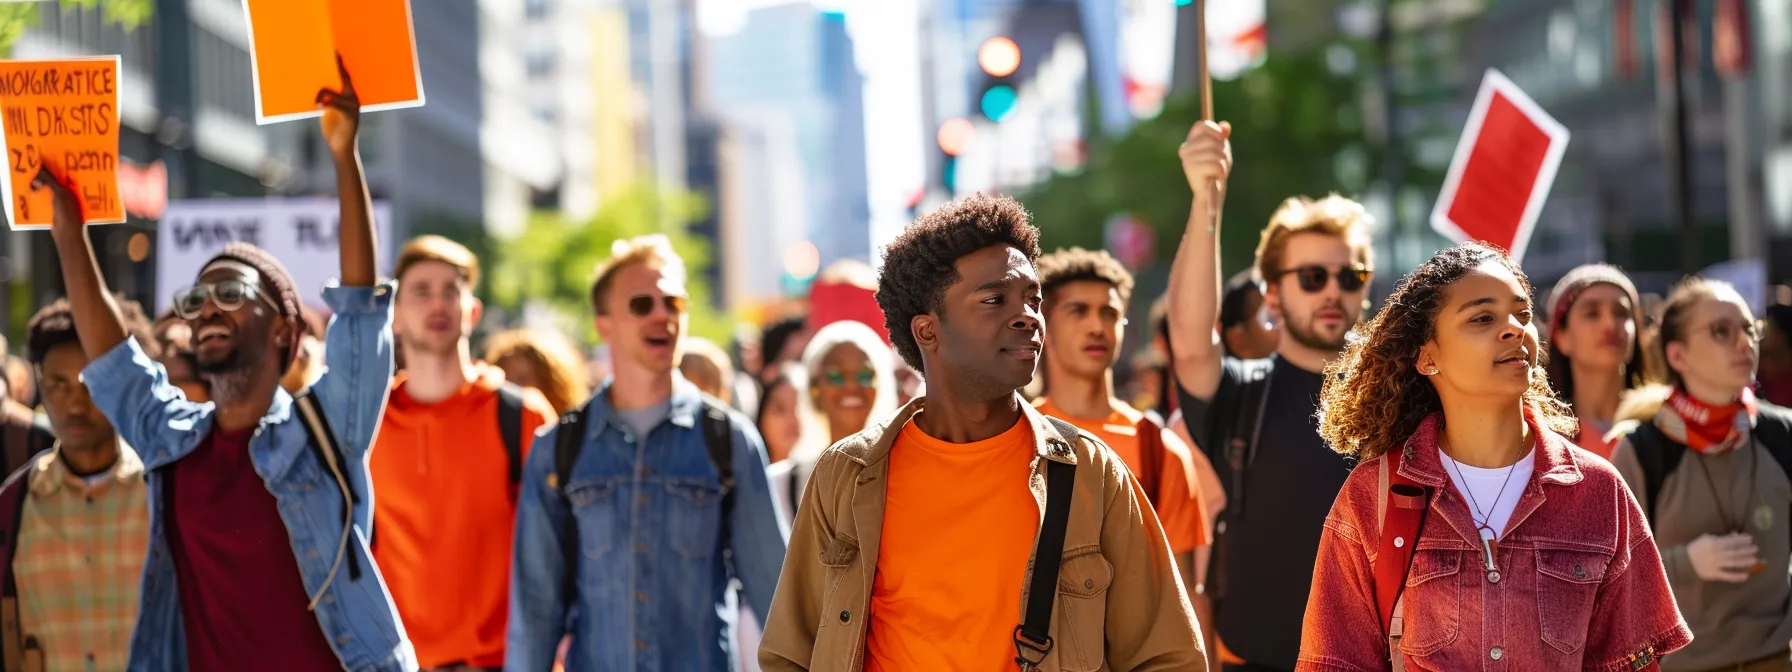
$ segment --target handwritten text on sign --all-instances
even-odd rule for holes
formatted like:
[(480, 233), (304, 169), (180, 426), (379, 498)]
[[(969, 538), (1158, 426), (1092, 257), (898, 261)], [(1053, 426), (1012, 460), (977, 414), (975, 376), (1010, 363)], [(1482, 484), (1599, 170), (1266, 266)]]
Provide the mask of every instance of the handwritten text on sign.
[(2, 182), (7, 219), (15, 229), (45, 227), (52, 222), (51, 192), (30, 189), (43, 164), (73, 184), (89, 223), (118, 223), (126, 220), (117, 177), (119, 141), (118, 56), (42, 61), (0, 61), (0, 127), (3, 131), (9, 179)]

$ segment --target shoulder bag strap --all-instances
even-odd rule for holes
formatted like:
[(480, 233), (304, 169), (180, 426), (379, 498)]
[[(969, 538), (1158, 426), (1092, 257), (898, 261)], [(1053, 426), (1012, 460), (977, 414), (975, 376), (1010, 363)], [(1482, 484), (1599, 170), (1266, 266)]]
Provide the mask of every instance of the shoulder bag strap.
[(1390, 660), (1399, 661), (1397, 646), (1403, 632), (1403, 590), (1428, 509), (1430, 490), (1399, 474), (1402, 451), (1397, 449), (1387, 453), (1378, 465), (1378, 475), (1376, 516), (1378, 527), (1378, 550), (1373, 567), (1378, 612), (1385, 635), (1388, 639)]
[[(1050, 629), (1063, 548), (1076, 475), (1076, 465), (1046, 459), (1046, 508), (1037, 539), (1032, 572), (1029, 583), (1023, 623), (1014, 630), (1013, 639), (1017, 654), (1015, 661), (1023, 672), (1031, 672), (1039, 667), (1054, 647)], [(1061, 439), (1074, 445), (1081, 438), (1076, 428), (1063, 421), (1048, 417), (1048, 421), (1058, 430)]]

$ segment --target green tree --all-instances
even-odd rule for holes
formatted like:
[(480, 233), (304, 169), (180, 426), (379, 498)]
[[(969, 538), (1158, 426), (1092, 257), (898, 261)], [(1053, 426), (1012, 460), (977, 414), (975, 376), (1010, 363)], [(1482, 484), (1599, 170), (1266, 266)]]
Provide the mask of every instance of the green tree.
[[(1350, 194), (1367, 187), (1367, 180), (1340, 180), (1340, 172), (1373, 175), (1376, 149), (1362, 142), (1361, 106), (1354, 80), (1330, 74), (1319, 54), (1270, 55), (1263, 64), (1235, 80), (1213, 82), (1215, 116), (1231, 123), (1235, 166), (1229, 181), (1222, 236), (1222, 263), (1229, 273), (1249, 265), (1260, 229), (1280, 202), (1295, 195), (1321, 196), (1334, 190)], [(1201, 113), (1198, 91), (1169, 98), (1159, 116), (1139, 123), (1120, 138), (1096, 138), (1090, 142), (1089, 161), (1080, 172), (1052, 176), (1019, 196), (1033, 214), (1048, 247), (1102, 245), (1102, 225), (1111, 214), (1130, 213), (1152, 227), (1157, 234), (1159, 259), (1171, 259), (1183, 233), (1192, 199), (1176, 149)], [(1340, 155), (1356, 157), (1362, 170), (1338, 171)]]
[[(60, 0), (62, 5), (89, 8), (100, 7), (105, 20), (131, 30), (146, 23), (153, 14), (154, 0)], [(36, 23), (42, 11), (51, 11), (44, 5), (57, 3), (29, 2), (0, 2), (0, 52), (10, 53), (11, 47), (27, 28)]]
[(727, 316), (711, 307), (710, 289), (701, 272), (712, 263), (708, 241), (689, 232), (690, 225), (702, 218), (708, 207), (703, 198), (688, 192), (661, 189), (641, 183), (609, 196), (594, 218), (583, 222), (571, 221), (556, 212), (539, 212), (532, 216), (520, 234), (496, 241), (496, 264), (491, 264), (490, 283), (491, 301), (514, 313), (530, 302), (543, 304), (584, 326), (578, 336), (587, 343), (597, 340), (590, 316), (589, 292), (596, 264), (609, 256), (612, 244), (618, 240), (655, 233), (667, 235), (689, 270), (688, 290), (691, 294), (691, 333), (722, 343), (731, 336), (732, 323)]

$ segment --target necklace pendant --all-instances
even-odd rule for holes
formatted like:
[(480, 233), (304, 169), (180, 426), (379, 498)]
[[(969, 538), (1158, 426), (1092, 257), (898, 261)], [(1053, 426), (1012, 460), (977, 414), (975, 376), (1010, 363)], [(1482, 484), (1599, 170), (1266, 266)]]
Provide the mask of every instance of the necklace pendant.
[(1752, 521), (1756, 529), (1760, 531), (1766, 531), (1772, 529), (1774, 522), (1774, 515), (1771, 507), (1763, 501), (1759, 501), (1753, 512)]
[(1489, 572), (1496, 572), (1498, 569), (1496, 559), (1497, 546), (1498, 542), (1492, 538), (1482, 537), (1482, 557), (1485, 570)]

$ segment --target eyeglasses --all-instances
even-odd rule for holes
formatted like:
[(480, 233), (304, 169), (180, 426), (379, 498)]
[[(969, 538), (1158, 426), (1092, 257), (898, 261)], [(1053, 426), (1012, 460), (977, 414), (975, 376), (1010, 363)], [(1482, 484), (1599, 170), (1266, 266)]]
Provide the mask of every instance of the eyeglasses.
[(1736, 342), (1738, 335), (1746, 335), (1750, 343), (1758, 343), (1762, 340), (1763, 332), (1763, 323), (1759, 320), (1746, 322), (1736, 321), (1721, 320), (1711, 323), (1708, 327), (1712, 339), (1721, 344), (1730, 344)]
[(1364, 266), (1349, 266), (1338, 269), (1335, 273), (1329, 269), (1316, 265), (1306, 265), (1278, 273), (1277, 278), (1291, 274), (1296, 275), (1300, 289), (1308, 293), (1318, 293), (1324, 290), (1331, 277), (1336, 276), (1340, 290), (1347, 292), (1359, 291), (1366, 285), (1372, 272)]
[(682, 315), (688, 310), (689, 297), (674, 295), (664, 295), (657, 297), (649, 295), (638, 295), (629, 298), (627, 305), (629, 313), (635, 317), (647, 317), (652, 313), (657, 299), (659, 303), (663, 303), (667, 312), (674, 316)]
[(826, 386), (833, 387), (844, 387), (848, 380), (849, 376), (855, 380), (860, 387), (871, 387), (876, 381), (876, 371), (868, 366), (854, 370), (848, 371), (830, 368), (824, 371), (823, 381)]
[(238, 280), (225, 280), (220, 282), (199, 284), (176, 293), (173, 298), (173, 305), (179, 317), (189, 320), (197, 319), (201, 314), (208, 298), (223, 311), (235, 311), (241, 308), (249, 301), (259, 300), (277, 311), (278, 307), (255, 285)]

